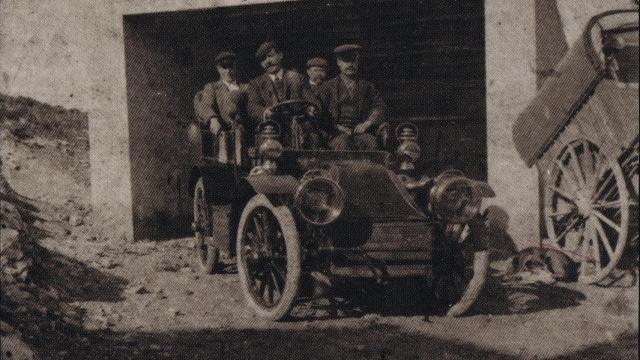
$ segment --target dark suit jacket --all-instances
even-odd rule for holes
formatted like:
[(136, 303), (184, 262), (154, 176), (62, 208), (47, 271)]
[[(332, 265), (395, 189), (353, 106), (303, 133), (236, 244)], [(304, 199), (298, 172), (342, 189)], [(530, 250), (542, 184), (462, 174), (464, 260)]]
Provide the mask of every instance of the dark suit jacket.
[[(382, 97), (373, 84), (365, 80), (358, 79), (356, 83), (357, 90), (355, 96), (360, 108), (360, 123), (370, 119), (373, 123), (371, 130), (375, 130), (384, 120), (385, 116), (386, 106)], [(329, 131), (333, 131), (340, 117), (340, 104), (339, 104), (341, 84), (341, 80), (340, 76), (336, 76), (321, 85), (318, 91), (318, 104), (321, 108), (321, 112), (326, 122), (321, 126)]]
[(246, 101), (247, 84), (238, 84), (241, 90), (237, 91), (230, 91), (221, 79), (217, 81), (206, 84), (204, 88), (195, 95), (194, 100), (194, 111), (197, 118), (200, 123), (205, 124), (212, 118), (217, 118), (221, 126), (229, 128), (237, 115), (242, 120), (247, 117), (244, 110)]
[(257, 125), (262, 119), (264, 111), (266, 108), (275, 104), (280, 101), (295, 99), (302, 99), (303, 76), (295, 71), (285, 70), (283, 74), (283, 79), (286, 95), (284, 99), (278, 99), (274, 85), (270, 78), (266, 73), (252, 80), (249, 85), (248, 94), (248, 112), (254, 124)]

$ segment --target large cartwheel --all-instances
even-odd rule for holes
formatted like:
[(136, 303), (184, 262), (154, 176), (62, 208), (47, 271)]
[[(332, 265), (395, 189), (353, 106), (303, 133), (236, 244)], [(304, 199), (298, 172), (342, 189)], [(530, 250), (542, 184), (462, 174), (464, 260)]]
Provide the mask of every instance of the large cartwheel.
[(625, 249), (630, 229), (630, 216), (632, 203), (627, 185), (628, 181), (617, 159), (608, 157), (598, 146), (585, 139), (579, 139), (567, 144), (547, 171), (545, 185), (545, 221), (548, 234), (553, 246), (562, 251), (580, 263), (579, 274), (579, 281), (592, 284), (599, 282), (608, 276), (618, 263)]

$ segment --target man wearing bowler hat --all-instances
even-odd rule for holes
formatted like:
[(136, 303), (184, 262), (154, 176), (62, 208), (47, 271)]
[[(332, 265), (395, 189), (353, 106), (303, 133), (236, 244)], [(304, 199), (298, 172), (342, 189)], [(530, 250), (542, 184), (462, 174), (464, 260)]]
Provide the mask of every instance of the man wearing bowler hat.
[(248, 111), (253, 123), (252, 125), (256, 127), (263, 118), (270, 118), (272, 114), (270, 107), (279, 102), (287, 100), (298, 99), (302, 99), (303, 76), (300, 73), (290, 70), (283, 69), (282, 62), (284, 56), (282, 52), (274, 42), (266, 41), (259, 46), (255, 55), (265, 73), (257, 77), (250, 82), (248, 92)]
[(356, 44), (344, 44), (335, 48), (336, 61), (340, 71), (339, 75), (329, 80), (321, 86), (318, 92), (318, 98), (325, 121), (323, 125), (331, 136), (329, 147), (335, 150), (376, 150), (378, 145), (376, 136), (386, 124), (384, 120), (386, 106), (380, 94), (372, 83), (358, 77), (361, 47)]
[(246, 116), (243, 112), (245, 107), (247, 86), (237, 81), (237, 69), (236, 56), (233, 52), (222, 51), (215, 58), (216, 69), (220, 80), (206, 84), (204, 88), (194, 96), (194, 112), (199, 122), (204, 126), (208, 126), (213, 136), (217, 138), (218, 148), (218, 157), (221, 162), (227, 162), (230, 157), (228, 153), (230, 142), (228, 137), (234, 125), (242, 125), (246, 120)]

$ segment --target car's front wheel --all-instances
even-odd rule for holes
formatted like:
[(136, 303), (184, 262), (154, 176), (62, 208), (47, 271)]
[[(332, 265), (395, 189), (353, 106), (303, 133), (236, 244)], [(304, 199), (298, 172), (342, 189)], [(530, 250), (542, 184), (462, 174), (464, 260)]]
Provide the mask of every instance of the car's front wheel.
[(219, 270), (220, 266), (220, 250), (211, 244), (213, 233), (213, 224), (211, 216), (210, 206), (207, 201), (207, 197), (203, 179), (199, 178), (194, 188), (193, 207), (193, 215), (194, 247), (196, 258), (202, 272), (206, 274), (212, 274)]
[(258, 194), (248, 202), (241, 216), (238, 229), (237, 245), (238, 271), (243, 291), (248, 304), (259, 316), (275, 321), (280, 320), (287, 316), (299, 296), (301, 277), (301, 252), (298, 231), (291, 211), (285, 206), (274, 206), (265, 195)]

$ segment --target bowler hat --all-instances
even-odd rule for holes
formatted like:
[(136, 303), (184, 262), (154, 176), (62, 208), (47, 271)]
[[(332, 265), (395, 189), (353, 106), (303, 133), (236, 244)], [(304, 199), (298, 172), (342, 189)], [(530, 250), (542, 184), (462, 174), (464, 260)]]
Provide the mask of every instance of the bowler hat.
[(265, 41), (260, 45), (256, 51), (255, 55), (256, 59), (260, 61), (262, 60), (268, 55), (271, 50), (278, 50), (277, 46), (274, 42), (270, 41)]
[(320, 67), (327, 68), (328, 66), (328, 62), (323, 58), (319, 57), (316, 57), (309, 59), (306, 64), (307, 69), (308, 68), (315, 67)]

